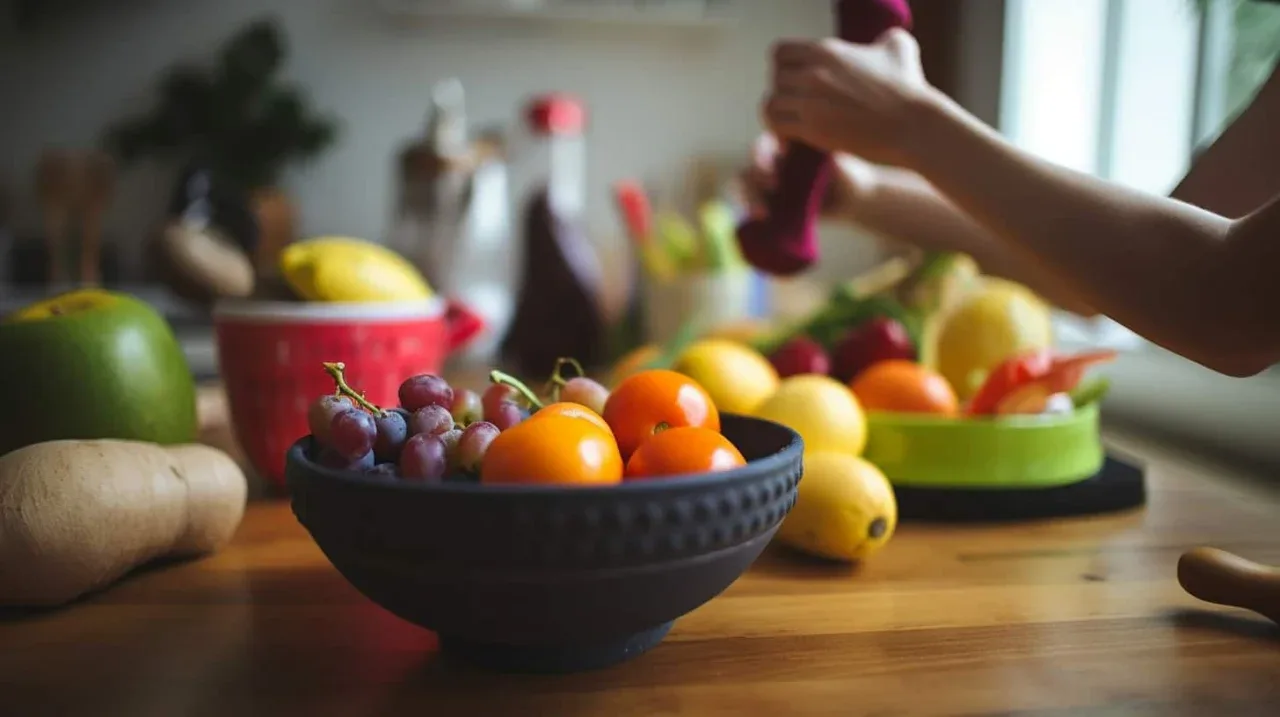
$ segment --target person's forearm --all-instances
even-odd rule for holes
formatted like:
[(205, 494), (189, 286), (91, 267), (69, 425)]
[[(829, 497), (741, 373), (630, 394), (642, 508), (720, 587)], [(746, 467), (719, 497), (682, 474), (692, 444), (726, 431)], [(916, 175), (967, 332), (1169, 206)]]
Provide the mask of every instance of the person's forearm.
[(1262, 297), (1248, 296), (1219, 265), (1222, 245), (1232, 227), (1232, 221), (1176, 200), (1144, 194), (1048, 162), (1020, 151), (939, 93), (918, 104), (912, 118), (911, 168), (920, 173), (973, 219), (1076, 291), (1091, 305), (1153, 341), (1198, 362), (1227, 373), (1246, 373), (1259, 369), (1251, 361), (1260, 341), (1272, 341), (1280, 327), (1247, 306)]
[(1280, 63), (1260, 89), (1251, 103), (1210, 146), (1195, 158), (1189, 171), (1172, 192), (1173, 197), (1229, 218), (1239, 218), (1259, 208), (1280, 192), (1280, 94)]
[(943, 196), (930, 184), (914, 172), (890, 167), (875, 167), (869, 174), (870, 180), (854, 195), (847, 220), (874, 234), (932, 251), (962, 252), (971, 256), (986, 273), (1023, 283), (1060, 308), (1089, 318), (1098, 313), (1066, 288), (1051, 274), (1024, 260), (993, 239), (989, 233)]

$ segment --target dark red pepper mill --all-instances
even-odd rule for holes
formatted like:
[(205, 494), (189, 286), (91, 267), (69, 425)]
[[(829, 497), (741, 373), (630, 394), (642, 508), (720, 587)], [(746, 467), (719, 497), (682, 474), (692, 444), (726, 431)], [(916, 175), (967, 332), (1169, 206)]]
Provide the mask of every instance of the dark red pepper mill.
[[(831, 160), (829, 155), (806, 145), (792, 144), (777, 165), (778, 188), (766, 200), (766, 213), (761, 217), (748, 220), (738, 228), (738, 238), (745, 259), (760, 271), (777, 276), (795, 275), (817, 261), (819, 252), (815, 225), (830, 180)], [(912, 17), (906, 0), (836, 0), (835, 7), (837, 32), (840, 39), (864, 44), (873, 42), (892, 27), (911, 28)]]

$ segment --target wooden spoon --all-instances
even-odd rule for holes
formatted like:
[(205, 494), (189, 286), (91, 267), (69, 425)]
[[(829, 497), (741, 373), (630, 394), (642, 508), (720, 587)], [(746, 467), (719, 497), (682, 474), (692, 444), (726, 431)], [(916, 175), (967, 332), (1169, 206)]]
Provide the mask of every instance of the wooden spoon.
[(95, 285), (99, 283), (102, 228), (106, 212), (114, 193), (114, 167), (110, 157), (103, 153), (95, 152), (82, 157), (80, 165), (83, 181), (83, 191), (79, 198), (81, 226), (81, 245), (79, 278), (84, 284)]
[(71, 211), (77, 194), (74, 161), (65, 151), (49, 150), (42, 155), (37, 168), (37, 193), (43, 217), (46, 249), (48, 255), (49, 281), (54, 284), (64, 281), (66, 277), (64, 255)]
[(1208, 547), (1199, 547), (1184, 553), (1179, 560), (1177, 571), (1179, 583), (1191, 595), (1201, 600), (1215, 604), (1248, 609), (1280, 624), (1280, 569), (1262, 565), (1225, 551)]

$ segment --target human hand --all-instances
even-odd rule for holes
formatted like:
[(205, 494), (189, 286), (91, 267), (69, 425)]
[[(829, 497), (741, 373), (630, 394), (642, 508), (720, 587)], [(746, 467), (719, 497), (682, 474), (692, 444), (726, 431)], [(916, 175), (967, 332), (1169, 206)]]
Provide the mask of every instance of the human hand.
[(913, 37), (903, 29), (890, 29), (871, 45), (858, 45), (834, 39), (782, 41), (774, 49), (772, 82), (762, 110), (767, 127), (780, 139), (799, 141), (826, 151), (852, 154), (879, 164), (908, 165), (913, 109), (934, 97), (934, 89), (926, 82), (919, 59), (919, 49)]
[[(876, 166), (857, 157), (838, 153), (834, 158), (834, 168), (823, 203), (822, 210), (825, 216), (851, 219), (861, 198), (867, 196), (876, 181), (877, 171)], [(776, 167), (779, 154), (783, 152), (785, 145), (770, 133), (764, 133), (754, 142), (749, 162), (739, 174), (742, 190), (752, 216), (762, 216), (766, 211), (767, 197), (777, 188)]]

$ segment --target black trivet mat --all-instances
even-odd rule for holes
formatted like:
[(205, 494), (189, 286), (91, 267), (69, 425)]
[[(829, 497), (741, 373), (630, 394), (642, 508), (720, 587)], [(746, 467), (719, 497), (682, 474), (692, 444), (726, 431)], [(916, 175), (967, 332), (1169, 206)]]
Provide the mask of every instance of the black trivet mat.
[(1101, 470), (1094, 476), (1072, 484), (1049, 488), (1001, 489), (929, 488), (894, 486), (901, 522), (951, 522), (955, 523), (1004, 522), (1087, 515), (1125, 510), (1143, 505), (1146, 500), (1144, 467), (1114, 456), (1108, 456)]

